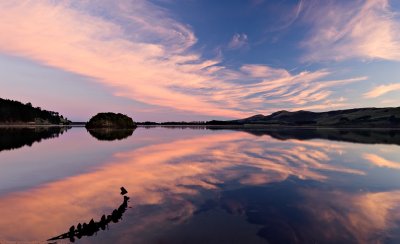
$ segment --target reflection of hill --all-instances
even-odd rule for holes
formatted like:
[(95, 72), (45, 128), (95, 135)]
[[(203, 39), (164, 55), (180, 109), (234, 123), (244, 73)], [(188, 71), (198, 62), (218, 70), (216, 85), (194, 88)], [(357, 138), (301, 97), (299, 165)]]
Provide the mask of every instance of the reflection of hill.
[(322, 139), (349, 142), (371, 144), (395, 144), (400, 145), (400, 130), (396, 129), (360, 129), (318, 128), (269, 128), (235, 128), (211, 127), (208, 129), (228, 129), (244, 131), (257, 136), (268, 135), (276, 139), (282, 140), (293, 139), (303, 140), (318, 139)]
[(71, 127), (11, 127), (0, 128), (0, 151), (16, 149), (22, 147), (26, 145), (31, 146), (35, 142), (39, 142), (43, 139), (55, 138), (66, 131)]
[(132, 135), (135, 129), (134, 128), (128, 129), (115, 129), (107, 128), (105, 129), (88, 129), (88, 131), (92, 136), (101, 141), (107, 141), (120, 140), (125, 139)]

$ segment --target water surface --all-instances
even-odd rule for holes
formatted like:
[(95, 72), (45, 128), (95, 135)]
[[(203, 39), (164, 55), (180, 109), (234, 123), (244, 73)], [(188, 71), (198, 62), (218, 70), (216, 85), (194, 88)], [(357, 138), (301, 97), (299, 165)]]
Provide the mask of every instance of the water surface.
[(50, 238), (67, 232), (70, 226), (99, 219), (104, 214), (109, 214), (121, 204), (120, 186), (124, 186), (129, 192), (129, 207), (118, 222), (109, 224), (108, 229), (98, 232), (93, 236), (75, 239), (79, 243), (322, 243), (400, 243), (400, 163), (399, 132), (383, 130), (271, 130), (255, 129), (235, 130), (195, 128), (145, 128), (141, 127), (132, 132), (112, 132), (90, 133), (83, 128), (72, 128), (66, 131), (0, 131), (0, 217), (0, 242), (44, 242)]

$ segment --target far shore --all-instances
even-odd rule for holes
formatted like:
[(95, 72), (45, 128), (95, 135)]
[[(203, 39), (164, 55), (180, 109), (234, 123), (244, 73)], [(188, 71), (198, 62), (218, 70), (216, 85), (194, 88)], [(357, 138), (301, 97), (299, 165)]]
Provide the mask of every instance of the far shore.
[[(400, 127), (344, 127), (336, 126), (338, 127), (328, 126), (291, 126), (277, 125), (255, 124), (233, 125), (212, 125), (200, 124), (164, 125), (158, 124), (160, 125), (149, 125), (137, 124), (137, 127), (165, 127), (174, 128), (184, 127), (191, 128), (197, 127), (208, 128), (231, 129), (283, 129), (332, 129), (339, 130), (337, 129), (354, 130), (400, 130)], [(52, 127), (85, 127), (85, 124), (81, 123), (74, 123), (69, 125), (51, 124), (0, 124), (0, 128), (36, 128), (43, 127), (41, 128)]]
[(80, 125), (82, 124), (63, 125), (57, 124), (0, 124), (0, 128), (13, 127), (29, 128), (40, 127), (83, 127), (85, 126), (84, 124)]
[(139, 124), (138, 127), (208, 127), (226, 129), (258, 129), (256, 128), (263, 129), (357, 129), (380, 130), (400, 130), (400, 127), (343, 127), (321, 126), (295, 126), (273, 125), (254, 124), (234, 125), (198, 125), (194, 124), (172, 125), (145, 125)]

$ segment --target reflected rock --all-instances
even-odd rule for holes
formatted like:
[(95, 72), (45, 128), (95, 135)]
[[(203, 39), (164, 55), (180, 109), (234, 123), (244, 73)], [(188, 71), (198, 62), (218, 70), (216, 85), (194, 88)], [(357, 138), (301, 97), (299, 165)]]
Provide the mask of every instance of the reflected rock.
[(122, 140), (127, 138), (130, 137), (133, 133), (135, 129), (134, 128), (128, 129), (117, 129), (108, 128), (104, 129), (87, 129), (90, 134), (95, 138), (101, 141), (107, 141)]
[(38, 142), (44, 139), (48, 139), (55, 138), (67, 131), (72, 127), (57, 126), (52, 127), (4, 127), (0, 128), (0, 151), (17, 149), (27, 145), (28, 146), (32, 146), (33, 143)]
[(128, 193), (126, 189), (123, 187), (120, 188), (121, 192), (121, 195), (124, 195)]

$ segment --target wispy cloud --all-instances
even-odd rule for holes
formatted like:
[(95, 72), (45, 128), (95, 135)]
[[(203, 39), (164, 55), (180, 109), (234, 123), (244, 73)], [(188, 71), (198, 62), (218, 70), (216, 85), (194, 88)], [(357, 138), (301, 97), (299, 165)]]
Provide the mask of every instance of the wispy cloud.
[(244, 33), (242, 34), (235, 33), (232, 38), (228, 45), (229, 48), (232, 49), (238, 49), (244, 47), (248, 45), (248, 36), (245, 34)]
[[(228, 68), (220, 64), (221, 56), (214, 59), (203, 59), (201, 54), (190, 50), (197, 41), (192, 28), (173, 19), (167, 11), (146, 1), (96, 1), (96, 4), (89, 0), (76, 2), (34, 1), (0, 2), (0, 14), (2, 18), (0, 25), (0, 52), (16, 55), (35, 60), (44, 64), (93, 78), (97, 82), (104, 84), (117, 96), (122, 96), (149, 104), (157, 105), (214, 116), (239, 117), (250, 115), (256, 112), (265, 112), (284, 107), (293, 109), (306, 106), (317, 106), (331, 101), (335, 87), (366, 79), (362, 77), (340, 80), (327, 80), (332, 73), (326, 70), (308, 71), (292, 74), (284, 69), (274, 68), (264, 65), (244, 65), (237, 69)], [(247, 34), (236, 34), (231, 41), (231, 48), (239, 48), (247, 43)]]
[[(308, 107), (310, 109), (322, 109), (328, 105), (331, 107), (339, 107), (347, 105), (343, 103), (344, 98), (340, 97), (336, 101), (330, 97), (335, 93), (333, 87), (345, 86), (351, 83), (362, 81), (367, 79), (367, 77), (361, 77), (339, 80), (330, 80), (326, 79), (332, 74), (327, 70), (323, 70), (312, 72), (306, 71), (293, 75), (283, 69), (276, 69), (263, 65), (245, 65), (241, 67), (240, 72), (235, 72), (233, 76), (229, 71), (228, 75), (238, 80), (248, 80), (245, 84), (233, 82), (225, 82), (218, 84), (217, 89), (212, 90), (209, 95), (216, 100), (229, 102), (222, 103), (227, 107), (244, 107), (258, 113), (273, 112), (277, 107), (287, 109), (304, 109)], [(223, 75), (224, 70), (220, 70), (222, 80), (226, 80)], [(265, 109), (270, 107), (270, 110)]]
[(253, 65), (247, 64), (249, 65), (243, 65), (240, 70), (249, 75), (249, 77), (255, 78), (274, 79), (289, 77), (290, 75), (288, 71), (284, 69), (277, 69), (264, 65), (257, 65), (251, 64)]
[(289, 9), (288, 13), (284, 14), (284, 18), (282, 21), (282, 23), (276, 25), (276, 26), (269, 29), (269, 32), (274, 31), (281, 31), (287, 28), (288, 28), (297, 21), (303, 8), (303, 1), (305, 0), (299, 0), (298, 2), (293, 8)]
[(307, 61), (332, 60), (341, 60), (350, 58), (373, 59), (400, 60), (400, 23), (397, 14), (391, 8), (388, 0), (360, 0), (356, 1), (336, 1), (312, 2), (308, 5), (304, 15), (307, 22), (312, 25), (311, 32), (311, 36), (303, 42), (303, 46), (308, 49), (308, 53), (303, 59)]
[(377, 86), (368, 92), (364, 93), (364, 97), (369, 98), (374, 98), (379, 97), (393, 91), (399, 91), (400, 89), (400, 83), (392, 83), (390, 84)]

